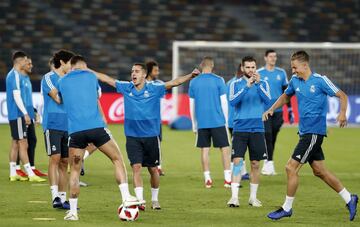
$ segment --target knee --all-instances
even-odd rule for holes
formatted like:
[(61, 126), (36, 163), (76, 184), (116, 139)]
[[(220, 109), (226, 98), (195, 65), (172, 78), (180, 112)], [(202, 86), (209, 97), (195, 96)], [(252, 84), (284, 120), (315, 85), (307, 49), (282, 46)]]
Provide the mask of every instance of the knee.
[(73, 156), (72, 165), (76, 166), (80, 166), (81, 165), (81, 161), (82, 159), (80, 155), (75, 155)]
[(66, 158), (62, 158), (61, 160), (60, 158), (59, 168), (62, 169), (67, 169), (68, 165), (68, 159)]
[(142, 168), (142, 165), (140, 164), (134, 164), (132, 167), (134, 173), (140, 173)]
[(323, 178), (325, 175), (325, 171), (320, 169), (313, 169), (313, 172), (314, 176), (321, 178)]
[(251, 161), (251, 168), (254, 170), (256, 170), (260, 168), (260, 162), (258, 161)]
[(296, 174), (296, 172), (294, 168), (292, 168), (294, 167), (288, 164), (285, 166), (285, 169), (288, 175)]

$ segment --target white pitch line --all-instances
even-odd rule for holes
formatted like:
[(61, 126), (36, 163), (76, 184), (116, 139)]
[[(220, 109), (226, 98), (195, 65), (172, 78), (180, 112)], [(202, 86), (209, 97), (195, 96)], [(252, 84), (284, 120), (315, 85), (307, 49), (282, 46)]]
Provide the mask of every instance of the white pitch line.
[(31, 218), (35, 221), (54, 221), (57, 219), (55, 218)]
[(31, 186), (48, 186), (48, 184), (31, 184)]
[(30, 203), (36, 203), (40, 204), (49, 203), (46, 201), (27, 201)]

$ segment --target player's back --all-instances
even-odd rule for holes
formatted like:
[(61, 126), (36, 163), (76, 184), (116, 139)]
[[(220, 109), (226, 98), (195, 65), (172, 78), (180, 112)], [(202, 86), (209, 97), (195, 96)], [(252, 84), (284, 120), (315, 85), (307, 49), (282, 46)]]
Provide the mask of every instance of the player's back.
[(205, 73), (201, 74), (190, 82), (189, 92), (189, 96), (195, 100), (195, 113), (199, 129), (202, 128), (211, 128), (220, 127), (225, 125), (225, 120), (223, 112), (221, 107), (221, 103), (220, 96), (226, 94), (226, 86), (223, 78), (212, 73)]
[(69, 73), (62, 78), (59, 82), (59, 89), (65, 108), (68, 115), (68, 128), (69, 134), (76, 132), (90, 129), (99, 128), (105, 127), (101, 114), (98, 107), (98, 100), (99, 96), (98, 92), (99, 86), (98, 81), (94, 73), (84, 70), (74, 70)]
[(65, 111), (63, 103), (59, 104), (52, 99), (49, 94), (52, 89), (58, 88), (58, 84), (61, 77), (53, 71), (51, 71), (44, 75), (41, 81), (41, 91), (44, 100), (43, 117), (42, 125), (45, 132), (48, 129), (52, 129), (56, 130), (67, 131), (67, 115)]

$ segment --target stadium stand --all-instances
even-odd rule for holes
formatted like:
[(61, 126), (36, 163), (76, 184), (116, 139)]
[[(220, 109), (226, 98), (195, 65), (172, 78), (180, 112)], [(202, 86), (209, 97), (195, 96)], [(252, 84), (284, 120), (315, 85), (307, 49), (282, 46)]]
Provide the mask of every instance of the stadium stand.
[(267, 27), (279, 34), (279, 41), (305, 41), (360, 42), (360, 15), (353, 8), (359, 8), (359, 2), (351, 0), (340, 0), (335, 3), (330, 1), (278, 1), (274, 0), (238, 1), (200, 1), (178, 0), (171, 1), (157, 0), (144, 1), (140, 0), (133, 0), (131, 5), (124, 1), (98, 0), (33, 1), (13, 0), (0, 2), (0, 78), (4, 79), (11, 64), (10, 57), (13, 50), (22, 49), (28, 52), (33, 57), (34, 69), (34, 75), (38, 78), (48, 71), (47, 62), (52, 52), (60, 48), (70, 49), (87, 57), (90, 66), (98, 70), (113, 75), (118, 75), (120, 79), (127, 79), (129, 75), (129, 65), (134, 62), (155, 59), (160, 63), (162, 78), (166, 80), (171, 78), (172, 40), (243, 41), (267, 41), (260, 35), (257, 27), (247, 25), (240, 16), (229, 12), (229, 7), (246, 6), (250, 14), (257, 18), (262, 18)]

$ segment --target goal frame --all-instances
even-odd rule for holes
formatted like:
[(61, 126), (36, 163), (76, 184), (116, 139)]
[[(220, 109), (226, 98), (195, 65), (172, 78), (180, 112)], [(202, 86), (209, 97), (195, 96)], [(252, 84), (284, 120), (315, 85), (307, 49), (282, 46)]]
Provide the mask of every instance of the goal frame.
[[(344, 43), (322, 42), (252, 42), (230, 41), (180, 41), (174, 40), (172, 46), (172, 79), (176, 79), (179, 75), (179, 49), (184, 47), (189, 48), (262, 48), (285, 49), (293, 48), (296, 49), (360, 49), (360, 43)], [(178, 87), (174, 87), (172, 91), (173, 109), (173, 115), (172, 119), (176, 118), (178, 114), (178, 94), (179, 90)]]

